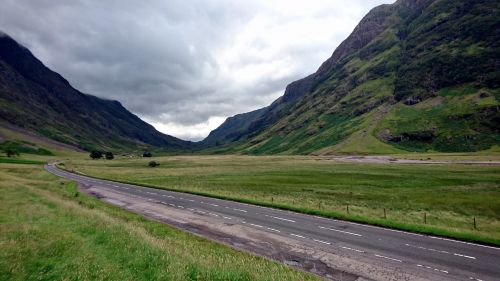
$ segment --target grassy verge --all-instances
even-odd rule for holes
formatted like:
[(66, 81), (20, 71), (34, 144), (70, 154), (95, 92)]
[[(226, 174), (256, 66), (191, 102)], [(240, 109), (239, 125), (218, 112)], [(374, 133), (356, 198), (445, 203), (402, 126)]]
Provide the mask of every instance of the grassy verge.
[(55, 177), (47, 173), (39, 165), (0, 164), (0, 274), (2, 280), (202, 280), (317, 280), (315, 276), (293, 270), (281, 264), (234, 250), (219, 244), (172, 228), (163, 224), (146, 220), (142, 217), (104, 203), (78, 192), (75, 184)]
[[(237, 156), (192, 156), (188, 157), (164, 157), (154, 159), (162, 164), (156, 168), (148, 168), (146, 159), (121, 159), (110, 161), (67, 161), (65, 167), (93, 176), (152, 187), (179, 191), (323, 216), (424, 233), (495, 245), (500, 245), (500, 171), (498, 167), (453, 165), (435, 165), (429, 166), (413, 165), (342, 164), (315, 157), (259, 157)], [(472, 224), (475, 217), (478, 229)]]

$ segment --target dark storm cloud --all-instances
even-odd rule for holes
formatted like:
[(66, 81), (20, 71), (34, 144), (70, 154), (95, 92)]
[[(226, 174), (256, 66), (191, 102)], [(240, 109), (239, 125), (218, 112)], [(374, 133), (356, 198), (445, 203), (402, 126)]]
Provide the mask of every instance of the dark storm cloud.
[(318, 1), (306, 3), (302, 1), (208, 1), (204, 0), (130, 1), (39, 0), (35, 1), (3, 0), (0, 12), (0, 28), (27, 47), (48, 66), (63, 75), (79, 90), (102, 97), (121, 101), (128, 109), (151, 122), (160, 130), (179, 137), (199, 139), (205, 136), (226, 117), (258, 108), (267, 105), (281, 94), (287, 84), (314, 71), (352, 29), (364, 13), (381, 1), (354, 1), (348, 5), (343, 1)]

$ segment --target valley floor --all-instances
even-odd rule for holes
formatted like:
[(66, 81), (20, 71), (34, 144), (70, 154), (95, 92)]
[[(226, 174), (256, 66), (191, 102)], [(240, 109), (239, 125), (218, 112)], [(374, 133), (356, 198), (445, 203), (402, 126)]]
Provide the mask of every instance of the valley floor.
[[(406, 158), (412, 159), (444, 162), (431, 165), (359, 163), (337, 161), (331, 157), (271, 156), (182, 156), (107, 160), (72, 160), (64, 162), (66, 169), (93, 176), (148, 186), (188, 192), (309, 213), (414, 231), (430, 233), (490, 244), (500, 245), (500, 167), (495, 165), (467, 165), (445, 162), (450, 161), (482, 161), (494, 163), (498, 157), (492, 156), (414, 155)], [(146, 164), (152, 160), (159, 161), (160, 167), (151, 168)]]

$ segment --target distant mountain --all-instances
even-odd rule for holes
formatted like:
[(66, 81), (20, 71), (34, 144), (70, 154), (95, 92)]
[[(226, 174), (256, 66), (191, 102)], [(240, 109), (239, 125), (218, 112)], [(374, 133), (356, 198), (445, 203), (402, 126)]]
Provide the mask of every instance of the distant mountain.
[(184, 149), (191, 143), (161, 133), (122, 106), (118, 101), (106, 100), (90, 95), (82, 93), (75, 89), (60, 75), (50, 70), (27, 49), (19, 44), (7, 35), (0, 33), (0, 121), (9, 123), (63, 143), (71, 144), (84, 149), (101, 148), (117, 149), (126, 148), (162, 147), (169, 149)]
[(237, 115), (228, 119), (202, 142), (203, 146), (225, 145), (224, 150), (254, 154), (278, 154), (383, 153), (395, 153), (405, 151), (475, 151), (497, 147), (500, 143), (500, 115), (499, 110), (500, 88), (500, 2), (493, 0), (400, 0), (393, 4), (378, 6), (370, 11), (361, 21), (351, 34), (318, 69), (314, 74), (288, 85), (283, 96), (269, 106), (253, 112)]

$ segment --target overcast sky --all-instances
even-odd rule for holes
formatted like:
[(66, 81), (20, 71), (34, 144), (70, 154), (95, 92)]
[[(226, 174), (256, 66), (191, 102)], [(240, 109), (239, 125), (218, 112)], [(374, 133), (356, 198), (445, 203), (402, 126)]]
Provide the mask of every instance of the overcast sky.
[(302, 0), (256, 0), (246, 1), (174, 0), (142, 1), (120, 0), (95, 1), (81, 0), (2, 0), (0, 11), (0, 29), (27, 47), (50, 68), (64, 76), (76, 88), (83, 92), (105, 98), (118, 100), (128, 109), (163, 132), (183, 139), (200, 140), (230, 116), (260, 108), (269, 104), (283, 93), (286, 85), (315, 71), (319, 66), (350, 33), (362, 17), (372, 8), (380, 4), (395, 2), (390, 0)]

